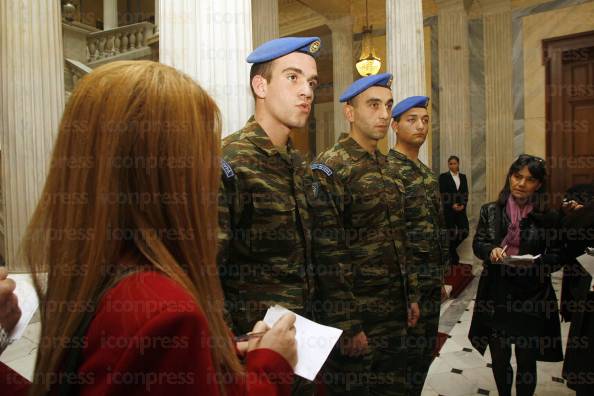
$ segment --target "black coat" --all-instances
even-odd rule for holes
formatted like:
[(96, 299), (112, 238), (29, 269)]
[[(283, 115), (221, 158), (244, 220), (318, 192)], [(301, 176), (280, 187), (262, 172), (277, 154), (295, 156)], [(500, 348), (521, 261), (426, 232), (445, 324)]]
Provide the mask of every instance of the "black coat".
[(490, 336), (494, 330), (500, 331), (507, 335), (532, 342), (537, 350), (537, 359), (544, 361), (559, 361), (563, 359), (559, 316), (557, 299), (551, 283), (550, 274), (562, 267), (558, 237), (559, 218), (557, 214), (552, 212), (542, 213), (533, 212), (520, 222), (520, 254), (542, 254), (541, 258), (535, 261), (535, 265), (527, 268), (517, 268), (500, 264), (492, 264), (489, 258), (493, 248), (501, 246), (501, 242), (505, 238), (510, 221), (504, 206), (497, 203), (488, 203), (481, 208), (479, 221), (473, 243), (474, 254), (483, 261), (483, 270), (480, 277), (469, 336), (470, 341), (479, 352), (484, 353)]
[(594, 203), (582, 209), (568, 215), (563, 221), (563, 247), (567, 262), (564, 272), (561, 301), (562, 313), (565, 320), (571, 320), (565, 359), (563, 367), (563, 376), (567, 381), (568, 386), (575, 390), (587, 391), (594, 395), (594, 383), (582, 380), (594, 370), (594, 293), (590, 289), (591, 278), (575, 259), (584, 253), (586, 247), (594, 247)]
[[(454, 180), (450, 172), (446, 172), (439, 175), (439, 185), (446, 224), (451, 228), (450, 224), (454, 223), (453, 218), (457, 216), (462, 216), (466, 217), (466, 208), (468, 201), (469, 192), (467, 179), (465, 174), (459, 173), (460, 181), (460, 185), (459, 189), (457, 188)], [(464, 210), (459, 212), (456, 211), (451, 207), (455, 204), (460, 204), (464, 205)]]

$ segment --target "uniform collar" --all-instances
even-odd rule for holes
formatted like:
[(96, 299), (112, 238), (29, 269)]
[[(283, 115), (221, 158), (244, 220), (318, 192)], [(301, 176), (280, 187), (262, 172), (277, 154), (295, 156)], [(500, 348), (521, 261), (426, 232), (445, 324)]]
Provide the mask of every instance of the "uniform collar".
[[(256, 121), (254, 116), (251, 116), (244, 127), (245, 135), (248, 140), (249, 140), (262, 151), (269, 156), (278, 155), (276, 154), (283, 156), (283, 154), (272, 142), (267, 134), (263, 129)], [(292, 142), (290, 137), (287, 142), (287, 155), (290, 156), (293, 149)]]
[(381, 160), (382, 155), (381, 155), (380, 151), (376, 149), (375, 156), (372, 155), (363, 148), (349, 135), (348, 137), (340, 141), (345, 150), (351, 157), (354, 161), (358, 161), (366, 155), (373, 159), (377, 160)]
[(389, 154), (393, 155), (398, 159), (403, 161), (407, 161), (415, 166), (420, 169), (426, 168), (429, 169), (422, 161), (418, 160), (419, 161), (414, 161), (409, 158), (404, 154), (400, 152), (393, 148), (391, 148), (389, 152)]

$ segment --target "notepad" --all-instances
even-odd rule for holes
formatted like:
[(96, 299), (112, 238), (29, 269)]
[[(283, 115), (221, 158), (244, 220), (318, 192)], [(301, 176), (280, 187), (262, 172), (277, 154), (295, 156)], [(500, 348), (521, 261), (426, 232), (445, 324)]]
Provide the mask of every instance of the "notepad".
[(588, 273), (592, 278), (589, 290), (591, 291), (594, 286), (594, 256), (593, 256), (589, 254), (585, 254), (583, 255), (578, 257), (577, 260)]
[[(304, 317), (296, 314), (295, 329), (296, 327), (297, 355), (298, 359), (294, 370), (296, 374), (313, 382), (342, 333), (340, 329), (319, 324)], [(292, 311), (278, 305), (269, 308), (263, 321), (271, 328), (282, 316)]]
[(9, 335), (10, 342), (18, 341), (21, 338), (39, 305), (39, 302), (37, 294), (33, 285), (33, 281), (30, 275), (24, 274), (10, 274), (8, 277), (12, 279), (16, 282), (16, 287), (14, 293), (18, 299), (18, 304), (21, 311), (21, 318)]
[(514, 266), (515, 265), (520, 266), (524, 265), (531, 264), (536, 260), (542, 256), (539, 254), (535, 256), (528, 254), (524, 255), (515, 255), (507, 256), (503, 258), (503, 263), (507, 265), (510, 265)]

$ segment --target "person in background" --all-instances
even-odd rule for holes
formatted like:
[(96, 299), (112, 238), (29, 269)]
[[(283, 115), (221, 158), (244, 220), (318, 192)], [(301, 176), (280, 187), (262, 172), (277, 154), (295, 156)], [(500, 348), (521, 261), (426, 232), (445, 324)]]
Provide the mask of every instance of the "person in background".
[(459, 158), (453, 155), (448, 158), (449, 171), (439, 175), (439, 184), (445, 220), (448, 231), (450, 258), (452, 264), (459, 264), (459, 259), (457, 249), (462, 242), (468, 237), (469, 231), (469, 223), (466, 211), (467, 207), (469, 190), (466, 175), (459, 172)]
[[(320, 191), (329, 193), (329, 201), (335, 204), (335, 228), (329, 227), (329, 231), (338, 230), (337, 234), (352, 236), (346, 240), (351, 258), (350, 265), (354, 274), (353, 289), (360, 311), (364, 331), (369, 341), (369, 351), (361, 350), (359, 354), (333, 353), (326, 367), (334, 380), (328, 384), (331, 395), (405, 395), (407, 354), (405, 343), (407, 327), (416, 325), (419, 315), (417, 300), (417, 275), (409, 269), (410, 256), (407, 250), (403, 187), (401, 182), (387, 171), (387, 158), (379, 150), (378, 143), (388, 132), (393, 99), (391, 90), (392, 76), (389, 72), (361, 78), (352, 83), (340, 96), (339, 101), (345, 104), (343, 110), (349, 125), (349, 134), (326, 151), (322, 152), (311, 166), (320, 181)], [(350, 377), (361, 380), (349, 381)]]
[[(508, 396), (512, 394), (513, 370), (510, 361), (513, 344), (517, 363), (516, 390), (518, 396), (533, 396), (537, 381), (537, 360), (553, 362), (563, 360), (557, 299), (551, 283), (551, 273), (559, 270), (562, 265), (560, 246), (558, 238), (558, 215), (546, 208), (546, 169), (544, 160), (534, 156), (522, 154), (511, 164), (502, 190), (497, 201), (481, 206), (479, 222), (473, 241), (473, 253), (483, 261), (483, 270), (480, 277), (469, 335), (470, 342), (483, 355), (488, 344), (491, 354), (493, 372), (499, 395)], [(528, 254), (541, 257), (513, 264), (507, 260), (507, 256)]]
[[(2, 394), (119, 395), (173, 394), (181, 395), (289, 395), (296, 356), (294, 315), (286, 315), (270, 329), (259, 321), (252, 330), (260, 334), (248, 340), (245, 368), (238, 359), (238, 348), (223, 317), (223, 293), (216, 268), (217, 204), (216, 198), (220, 177), (220, 114), (214, 101), (190, 78), (167, 66), (147, 61), (118, 61), (99, 67), (79, 82), (66, 107), (55, 143), (50, 170), (40, 200), (23, 239), (23, 259), (32, 274), (40, 301), (41, 337), (32, 385), (0, 364), (0, 387)], [(4, 309), (14, 310), (10, 281), (0, 279), (0, 325), (11, 326)], [(47, 273), (47, 288), (41, 285), (43, 273)]]
[(581, 184), (572, 187), (567, 191), (563, 205), (562, 233), (563, 251), (566, 263), (563, 274), (561, 301), (561, 314), (564, 320), (571, 323), (569, 332), (563, 369), (563, 375), (569, 388), (575, 391), (578, 396), (594, 395), (594, 366), (592, 362), (594, 354), (594, 290), (590, 289), (592, 278), (576, 259), (584, 254), (587, 248), (594, 248), (594, 184)]
[(441, 300), (446, 291), (443, 286), (445, 269), (449, 266), (448, 247), (437, 178), (433, 171), (419, 159), (419, 150), (427, 138), (430, 120), (427, 108), (429, 103), (429, 98), (425, 96), (413, 96), (401, 100), (392, 110), (392, 127), (397, 137), (396, 145), (388, 152), (388, 170), (396, 180), (400, 180), (404, 187), (404, 206), (409, 254), (411, 259), (409, 271), (418, 273), (420, 316), (417, 326), (407, 329), (407, 390), (409, 395), (420, 395), (430, 366), (437, 341)]

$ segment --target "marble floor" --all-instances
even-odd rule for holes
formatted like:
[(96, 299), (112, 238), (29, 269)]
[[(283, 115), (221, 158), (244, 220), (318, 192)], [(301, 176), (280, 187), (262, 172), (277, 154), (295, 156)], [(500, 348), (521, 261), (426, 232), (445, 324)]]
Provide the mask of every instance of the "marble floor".
[[(498, 395), (491, 371), (489, 350), (484, 357), (474, 350), (467, 339), (478, 280), (476, 277), (457, 299), (450, 299), (443, 304), (440, 322), (440, 331), (448, 334), (448, 338), (440, 352), (439, 356), (433, 361), (423, 392), (423, 396), (433, 396)], [(7, 349), (0, 357), (0, 361), (4, 362), (18, 372), (31, 380), (40, 333), (40, 325), (38, 317), (34, 317), (22, 338)], [(574, 395), (575, 393), (567, 388), (561, 376), (562, 363), (552, 363), (538, 362), (538, 385), (536, 389), (536, 396), (549, 396)], [(561, 271), (553, 275), (553, 283), (558, 295), (561, 287)], [(562, 331), (565, 345), (568, 329), (568, 324), (562, 324)], [(477, 263), (474, 269), (476, 273), (480, 272), (480, 267)], [(512, 357), (512, 365), (516, 364)]]
[[(490, 366), (491, 361), (489, 350), (483, 356), (474, 349), (467, 338), (478, 281), (477, 276), (456, 300), (452, 300), (446, 310), (442, 309), (439, 331), (448, 334), (448, 338), (442, 348), (439, 355), (432, 363), (423, 391), (422, 396), (435, 396), (498, 395)], [(575, 392), (567, 388), (561, 375), (562, 363), (537, 362), (538, 380), (535, 396), (552, 396), (575, 395)], [(558, 272), (553, 275), (553, 285), (559, 297), (560, 293), (562, 272)], [(569, 327), (569, 323), (562, 323), (563, 346), (565, 347)], [(478, 275), (481, 265), (475, 264), (474, 272)], [(515, 370), (515, 359), (512, 355), (512, 365)]]

